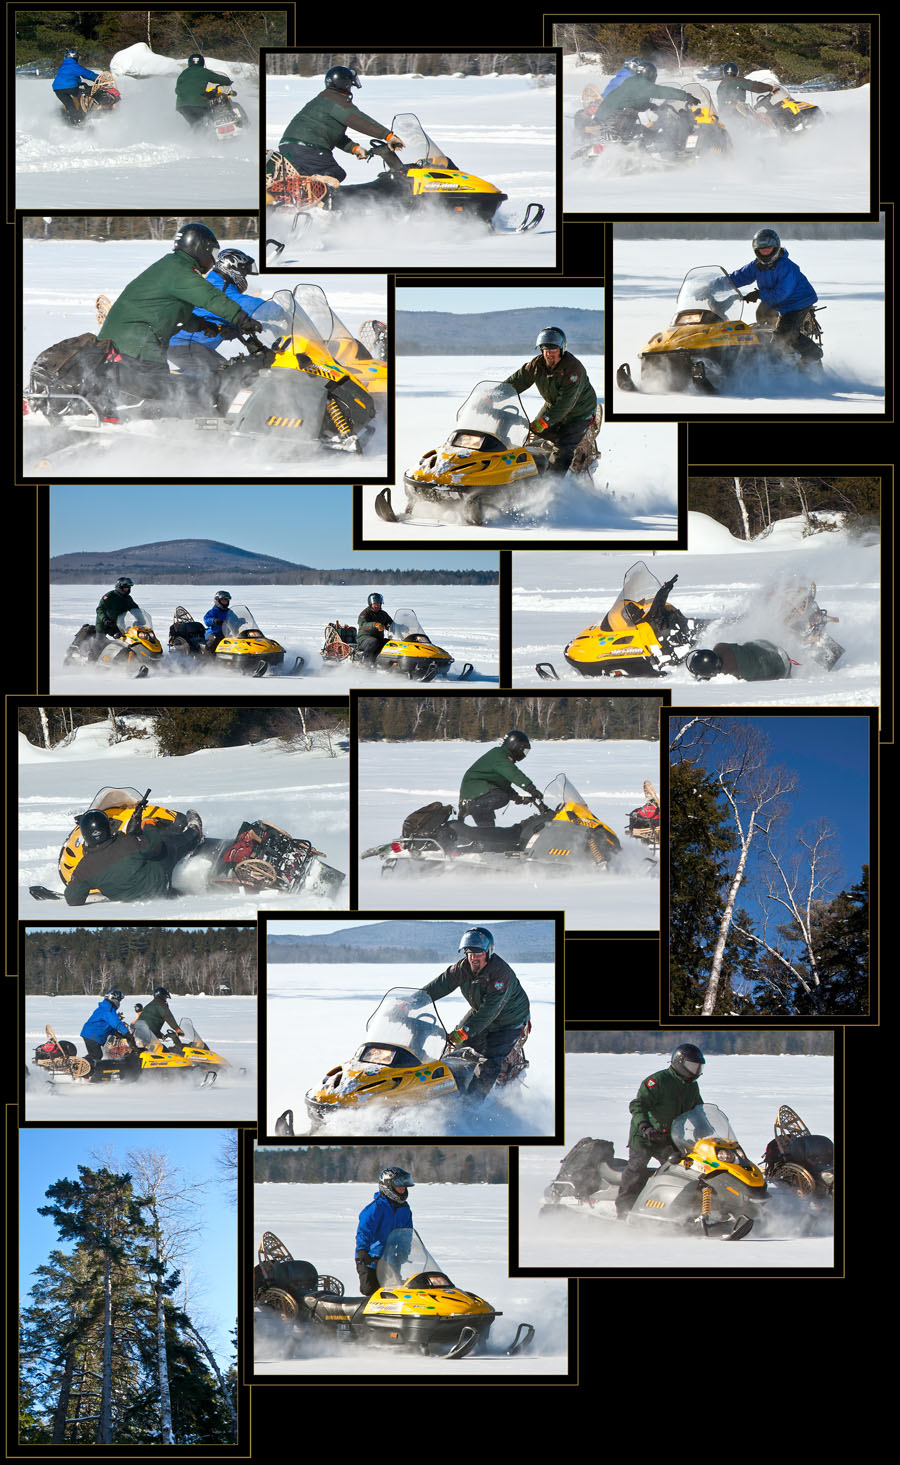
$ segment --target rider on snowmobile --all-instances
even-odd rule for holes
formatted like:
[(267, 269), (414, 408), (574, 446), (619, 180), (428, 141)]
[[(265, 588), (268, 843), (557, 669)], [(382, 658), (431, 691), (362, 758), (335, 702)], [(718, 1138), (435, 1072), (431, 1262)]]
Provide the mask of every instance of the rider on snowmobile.
[(229, 613), (231, 597), (230, 592), (221, 590), (215, 594), (213, 606), (204, 614), (204, 622), (207, 628), (205, 643), (207, 652), (213, 652), (217, 644), (222, 640), (225, 633), (225, 623)]
[(67, 121), (76, 126), (84, 122), (84, 115), (76, 100), (82, 82), (93, 82), (97, 80), (99, 73), (95, 73), (79, 63), (77, 49), (68, 48), (53, 80), (52, 87), (65, 112)]
[(792, 662), (787, 652), (769, 641), (759, 640), (745, 643), (716, 643), (712, 649), (700, 649), (690, 652), (684, 661), (689, 671), (697, 680), (708, 680), (718, 675), (730, 675), (742, 680), (757, 681), (790, 678)]
[(776, 89), (770, 84), (751, 80), (741, 75), (738, 65), (730, 60), (722, 65), (723, 80), (718, 86), (716, 94), (718, 109), (721, 114), (731, 111), (747, 117), (746, 92), (761, 94), (769, 93)]
[(597, 408), (597, 396), (583, 364), (568, 351), (565, 332), (557, 327), (548, 327), (540, 332), (535, 343), (539, 354), (503, 380), (520, 393), (535, 385), (544, 399), (540, 413), (530, 425), (532, 431), (555, 445), (558, 451), (553, 470), (564, 475), (572, 465), (579, 445), (585, 437)]
[[(116, 1034), (132, 1041), (132, 1035), (128, 1026), (119, 1015), (118, 1009), (123, 999), (123, 993), (117, 989), (113, 989), (106, 994), (85, 1023), (80, 1034), (85, 1044), (88, 1058), (92, 1061), (92, 1066), (103, 1058), (103, 1046), (110, 1036)], [(95, 1075), (99, 1080), (99, 1072)]]
[(661, 1162), (678, 1154), (670, 1140), (670, 1126), (677, 1117), (703, 1102), (698, 1085), (705, 1061), (702, 1051), (692, 1043), (682, 1043), (673, 1052), (668, 1068), (655, 1072), (643, 1080), (636, 1097), (629, 1106), (632, 1117), (629, 1136), (629, 1158), (621, 1177), (616, 1199), (617, 1216), (623, 1218), (631, 1209), (646, 1180), (651, 1158)]
[(367, 607), (363, 609), (358, 618), (357, 637), (357, 654), (364, 663), (372, 664), (384, 645), (387, 633), (393, 626), (393, 620), (383, 608), (384, 600), (380, 593), (375, 592), (368, 596)]
[(541, 792), (515, 765), (523, 760), (532, 747), (527, 735), (518, 729), (511, 729), (504, 737), (499, 747), (493, 748), (479, 758), (463, 775), (459, 798), (459, 816), (462, 821), (470, 814), (478, 828), (492, 828), (495, 824), (495, 812), (511, 801), (515, 803), (529, 802), (516, 793), (513, 785), (523, 788), (532, 801), (541, 798)]
[(469, 1010), (449, 1036), (454, 1044), (471, 1048), (483, 1055), (466, 1093), (475, 1100), (483, 1101), (499, 1076), (505, 1059), (517, 1041), (528, 1029), (530, 1021), (530, 1002), (513, 969), (495, 953), (493, 935), (485, 928), (476, 926), (463, 934), (458, 949), (464, 956), (421, 989), (434, 1001), (458, 988), (469, 1005)]
[[(143, 1008), (135, 1025), (135, 1034), (148, 1046), (146, 1034), (138, 1032), (140, 1024), (148, 1031), (151, 1038), (158, 1041), (162, 1038), (163, 1023), (166, 1023), (179, 1036), (183, 1035), (183, 1031), (178, 1025), (168, 1006), (171, 994), (165, 986), (159, 986), (154, 989), (153, 1000)], [(178, 1051), (182, 1045), (176, 1042), (172, 1051)]]
[(109, 900), (142, 901), (169, 896), (172, 870), (179, 860), (202, 839), (200, 815), (191, 809), (171, 822), (141, 825), (139, 809), (135, 811), (124, 830), (115, 832), (107, 814), (100, 809), (91, 809), (77, 817), (85, 850), (64, 892), (65, 902), (72, 906), (84, 906), (91, 891), (98, 890)]
[(278, 150), (302, 177), (311, 177), (336, 187), (348, 176), (333, 156), (333, 149), (337, 148), (359, 158), (366, 158), (366, 150), (346, 136), (347, 128), (388, 144), (393, 152), (403, 149), (404, 142), (388, 129), (356, 108), (352, 102), (352, 89), (362, 86), (356, 71), (347, 66), (333, 66), (324, 75), (324, 89), (302, 108), (289, 122), (278, 145)]
[[(174, 334), (168, 345), (167, 354), (169, 364), (189, 373), (193, 370), (219, 371), (224, 363), (217, 350), (224, 340), (233, 338), (235, 334), (222, 317), (203, 307), (196, 307), (189, 321)], [(258, 274), (255, 259), (237, 248), (226, 248), (219, 251), (215, 266), (206, 276), (207, 282), (215, 286), (257, 321), (272, 323), (286, 329), (285, 313), (277, 303), (245, 293), (248, 274)]]
[(411, 1240), (413, 1222), (408, 1200), (408, 1190), (415, 1185), (410, 1173), (397, 1166), (387, 1166), (379, 1175), (378, 1188), (371, 1203), (359, 1214), (355, 1245), (355, 1262), (363, 1296), (370, 1296), (378, 1287), (376, 1265), (391, 1231), (409, 1229)]
[(638, 120), (638, 113), (653, 108), (656, 100), (669, 99), (696, 103), (696, 98), (686, 91), (656, 83), (657, 69), (653, 63), (634, 57), (629, 69), (635, 74), (629, 79), (624, 80), (612, 90), (608, 90), (593, 119), (594, 126), (603, 126), (608, 137), (626, 139), (643, 131)]
[(818, 299), (816, 292), (783, 247), (778, 233), (772, 228), (761, 228), (752, 239), (753, 260), (729, 275), (735, 288), (751, 284), (756, 287), (742, 298), (751, 301), (761, 301), (756, 314), (757, 323), (768, 325), (775, 321), (776, 342), (792, 350), (809, 362), (822, 360), (822, 348), (812, 339), (801, 331), (809, 309)]
[[(81, 643), (90, 662), (98, 658), (104, 647), (107, 636), (119, 637), (121, 633), (118, 624), (118, 617), (127, 610), (138, 611), (139, 607), (130, 594), (134, 582), (127, 576), (120, 576), (112, 590), (104, 594), (96, 608), (95, 621), (95, 634), (84, 639)], [(76, 640), (82, 635), (80, 631)]]
[(199, 53), (193, 53), (187, 59), (187, 66), (177, 77), (175, 87), (176, 109), (192, 128), (203, 126), (210, 109), (210, 87), (231, 85), (231, 77), (207, 69), (205, 58)]

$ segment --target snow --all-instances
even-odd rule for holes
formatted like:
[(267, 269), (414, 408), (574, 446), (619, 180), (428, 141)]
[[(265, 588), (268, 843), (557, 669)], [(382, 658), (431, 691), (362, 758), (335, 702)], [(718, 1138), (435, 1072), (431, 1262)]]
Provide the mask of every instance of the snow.
[[(374, 503), (379, 488), (363, 488), (363, 536), (365, 543), (384, 542), (399, 546), (412, 539), (434, 544), (451, 537), (464, 543), (556, 540), (663, 539), (677, 535), (677, 427), (673, 424), (604, 424), (597, 439), (602, 457), (595, 469), (593, 490), (569, 475), (561, 486), (557, 479), (523, 486), (523, 508), (514, 515), (489, 509), (490, 522), (484, 526), (462, 526), (450, 511), (424, 504), (416, 506), (414, 525), (384, 523), (375, 514)], [(396, 356), (397, 426), (396, 480), (392, 494), (394, 513), (404, 512), (403, 472), (416, 467), (425, 452), (445, 441), (455, 426), (455, 413), (478, 381), (501, 381), (522, 363), (507, 356), (401, 356)], [(598, 393), (603, 391), (603, 356), (580, 356)], [(537, 412), (542, 397), (531, 390), (522, 397), (526, 410)]]
[[(306, 263), (311, 249), (321, 250), (321, 264), (336, 268), (487, 267), (553, 267), (556, 262), (556, 88), (523, 76), (366, 76), (353, 101), (367, 114), (388, 127), (395, 114), (413, 112), (424, 129), (461, 169), (498, 187), (508, 198), (496, 215), (494, 231), (469, 220), (395, 220), (366, 217), (362, 228), (356, 218), (314, 213), (311, 226), (293, 243), (276, 215), (267, 235), (287, 242), (278, 264)], [(270, 76), (266, 80), (266, 149), (276, 149), (289, 120), (322, 88), (320, 78)], [(382, 166), (376, 159), (367, 163), (341, 151), (337, 156), (348, 184), (371, 183)], [(545, 216), (533, 230), (521, 235), (514, 232), (531, 200), (544, 204)], [(367, 140), (351, 131), (349, 135), (364, 146)], [(401, 161), (412, 161), (400, 151)]]
[[(532, 746), (526, 770), (531, 781), (542, 789), (562, 770), (580, 791), (593, 813), (619, 835), (624, 849), (611, 868), (561, 874), (525, 864), (507, 873), (492, 869), (488, 875), (492, 897), (503, 910), (565, 910), (567, 930), (657, 930), (659, 925), (659, 883), (639, 842), (623, 836), (628, 812), (642, 802), (642, 783), (649, 778), (658, 788), (659, 744), (636, 740), (589, 741), (576, 739), (545, 742), (531, 732)], [(456, 806), (462, 774), (488, 749), (486, 744), (450, 740), (438, 742), (358, 742), (358, 834), (360, 851), (398, 836), (403, 819), (415, 809), (435, 799)], [(456, 868), (438, 875), (411, 874), (402, 864), (385, 881), (378, 857), (359, 860), (358, 904), (362, 910), (405, 905), (411, 901), (426, 903), (429, 910), (464, 910), (467, 904), (483, 905), (485, 874), (477, 868)], [(511, 804), (496, 817), (499, 826), (519, 823), (529, 812)]]
[[(141, 607), (149, 613), (164, 650), (163, 660), (151, 669), (146, 686), (164, 684), (168, 691), (202, 688), (204, 695), (258, 697), (261, 691), (312, 686), (318, 692), (344, 695), (349, 688), (379, 688), (384, 691), (408, 684), (406, 679), (345, 662), (327, 663), (320, 658), (326, 624), (335, 620), (354, 624), (365, 601), (365, 587), (358, 585), (267, 585), (234, 587), (236, 597), (248, 605), (265, 633), (280, 642), (286, 653), (282, 666), (270, 668), (262, 681), (192, 660), (185, 666), (167, 652), (168, 631), (176, 605), (186, 606), (199, 620), (209, 607), (216, 586), (150, 584), (141, 589)], [(428, 635), (454, 657), (449, 680), (456, 678), (468, 660), (475, 668), (465, 685), (499, 681), (499, 637), (497, 619), (497, 586), (404, 585), (386, 588), (392, 612), (399, 605), (415, 609)], [(103, 693), (130, 680), (128, 671), (85, 665), (63, 667), (63, 658), (74, 634), (85, 621), (93, 621), (95, 608), (104, 588), (100, 585), (51, 584), (50, 635), (50, 683), (53, 690), (78, 695), (87, 692)], [(306, 660), (297, 676), (289, 675), (298, 654)]]
[(65, 121), (62, 107), (52, 91), (52, 78), (16, 77), (16, 207), (30, 209), (162, 209), (167, 211), (257, 209), (259, 194), (259, 79), (256, 65), (206, 57), (210, 69), (231, 77), (236, 98), (247, 114), (250, 123), (225, 143), (210, 132), (193, 132), (175, 109), (174, 80), (187, 63), (154, 54), (141, 42), (114, 55), (107, 68), (113, 75), (122, 100), (112, 112), (94, 115), (78, 130)]
[[(19, 766), (18, 809), (19, 847), (19, 914), (26, 919), (65, 911), (66, 922), (86, 920), (95, 924), (102, 902), (73, 907), (37, 903), (28, 890), (36, 883), (63, 893), (57, 866), (59, 851), (74, 826), (74, 816), (85, 809), (102, 786), (152, 787), (153, 798), (166, 808), (198, 810), (207, 836), (220, 839), (236, 834), (242, 820), (268, 819), (296, 837), (310, 839), (332, 867), (347, 871), (347, 834), (348, 780), (346, 755), (336, 738), (334, 759), (322, 748), (299, 752), (272, 738), (249, 746), (202, 750), (178, 757), (159, 757), (154, 738), (127, 740), (108, 746), (109, 725), (104, 722), (77, 730), (72, 740), (34, 757), (31, 745)], [(328, 910), (347, 907), (349, 896), (345, 882), (336, 902), (309, 894), (260, 893), (229, 896), (213, 893), (178, 898), (177, 907), (169, 900), (109, 904), (116, 919), (171, 920), (176, 907), (179, 920), (255, 919), (257, 908)]]
[[(616, 416), (668, 412), (679, 417), (740, 412), (824, 414), (880, 413), (884, 412), (885, 250), (883, 241), (860, 239), (806, 239), (800, 222), (789, 232), (781, 231), (784, 246), (817, 291), (823, 336), (824, 365), (821, 373), (807, 374), (768, 362), (752, 363), (715, 395), (694, 392), (630, 393), (614, 386), (612, 409)], [(729, 239), (615, 239), (613, 254), (613, 351), (615, 367), (628, 361), (636, 386), (641, 380), (638, 353), (655, 333), (670, 324), (683, 278), (690, 268), (720, 264), (726, 271), (737, 269), (753, 257), (749, 242), (754, 227), (749, 225), (747, 243)], [(753, 321), (754, 306), (745, 307), (744, 318)]]
[[(748, 214), (783, 211), (788, 201), (793, 212), (816, 214), (869, 213), (871, 97), (869, 85), (828, 93), (802, 92), (801, 98), (822, 108), (824, 119), (815, 130), (785, 137), (776, 133), (749, 134), (728, 124), (733, 149), (729, 154), (708, 156), (673, 168), (645, 158), (643, 169), (631, 172), (637, 162), (623, 149), (610, 148), (594, 162), (571, 158), (575, 148), (572, 116), (582, 107), (581, 90), (590, 83), (602, 91), (610, 77), (599, 64), (578, 65), (574, 56), (564, 57), (564, 206), (567, 213), (597, 212), (606, 217), (621, 214)], [(687, 89), (694, 78), (690, 63), (682, 73), (659, 69), (658, 83)], [(702, 82), (715, 104), (717, 83)]]
[[(728, 677), (696, 682), (684, 666), (675, 668), (664, 678), (628, 678), (627, 687), (671, 691), (673, 704), (761, 706), (874, 706), (880, 703), (880, 544), (853, 538), (841, 529), (803, 537), (801, 519), (779, 520), (765, 537), (747, 543), (733, 538), (723, 526), (701, 513), (688, 514), (688, 551), (668, 552), (644, 561), (661, 582), (677, 572), (679, 579), (669, 598), (686, 616), (729, 618), (729, 625), (708, 627), (699, 644), (713, 645), (717, 639), (740, 641), (762, 638), (779, 642), (779, 631), (758, 611), (766, 590), (793, 574), (816, 581), (818, 604), (839, 622), (827, 628), (846, 651), (829, 673), (796, 648), (790, 653), (803, 664), (793, 667), (790, 679), (752, 684)], [(512, 675), (515, 686), (543, 685), (534, 668), (537, 661), (552, 661), (563, 684), (603, 688), (627, 685), (620, 680), (584, 678), (565, 662), (562, 649), (581, 631), (600, 620), (619, 595), (624, 573), (640, 556), (640, 552), (568, 554), (564, 565), (551, 553), (513, 556)]]
[[(506, 1185), (416, 1184), (411, 1201), (414, 1226), (431, 1253), (458, 1286), (479, 1295), (504, 1314), (491, 1328), (491, 1347), (511, 1344), (518, 1322), (530, 1322), (536, 1329), (531, 1348), (512, 1358), (477, 1356), (448, 1360), (345, 1342), (321, 1329), (306, 1339), (301, 1358), (289, 1359), (279, 1356), (276, 1318), (256, 1315), (255, 1378), (277, 1375), (301, 1378), (322, 1375), (396, 1378), (400, 1374), (473, 1384), (492, 1376), (505, 1380), (522, 1375), (564, 1374), (567, 1370), (568, 1284), (565, 1279), (515, 1279), (508, 1276), (508, 1190)], [(371, 1200), (376, 1186), (371, 1183), (314, 1184), (268, 1183), (254, 1185), (253, 1251), (265, 1230), (274, 1230), (295, 1258), (311, 1261), (321, 1275), (332, 1274), (344, 1282), (347, 1296), (358, 1296), (353, 1254), (358, 1214)]]
[[(544, 1188), (553, 1180), (566, 1153), (584, 1135), (613, 1141), (617, 1158), (625, 1158), (631, 1117), (628, 1106), (646, 1076), (667, 1065), (672, 1051), (662, 1040), (658, 1054), (566, 1053), (566, 1137), (562, 1148), (519, 1148), (518, 1263), (520, 1267), (612, 1268), (644, 1269), (650, 1267), (715, 1269), (729, 1267), (799, 1270), (833, 1265), (833, 1237), (799, 1235), (801, 1228), (781, 1213), (734, 1245), (720, 1245), (718, 1240), (672, 1234), (661, 1227), (641, 1229), (618, 1222), (575, 1213), (539, 1215)], [(788, 1102), (814, 1134), (834, 1135), (834, 1068), (832, 1059), (824, 1056), (708, 1054), (700, 1086), (705, 1102), (718, 1105), (728, 1116), (746, 1154), (758, 1165), (772, 1133), (779, 1106)]]
[[(186, 478), (237, 477), (246, 469), (257, 477), (346, 479), (357, 476), (384, 476), (387, 472), (386, 425), (381, 417), (363, 456), (308, 446), (301, 456), (293, 445), (273, 445), (268, 457), (260, 441), (197, 428), (193, 422), (168, 419), (68, 433), (52, 427), (40, 414), (28, 414), (23, 421), (23, 463), (26, 476), (35, 474), (38, 463), (46, 478), (50, 462), (55, 478), (113, 478), (117, 481), (158, 476), (184, 482)], [(65, 240), (49, 238), (23, 241), (23, 388), (37, 354), (61, 340), (98, 330), (95, 302), (101, 292), (113, 301), (129, 282), (172, 249), (170, 240)], [(319, 276), (287, 272), (249, 277), (248, 292), (260, 299), (303, 282), (320, 285), (334, 311), (354, 334), (366, 319), (386, 317), (386, 279), (381, 276)], [(221, 247), (238, 247), (258, 259), (259, 240), (220, 239)], [(242, 353), (238, 344), (230, 341), (219, 350), (222, 358)], [(74, 419), (86, 425), (93, 419)]]
[[(440, 974), (436, 964), (410, 963), (356, 964), (295, 964), (278, 962), (267, 967), (267, 1087), (265, 1131), (274, 1135), (276, 1118), (285, 1108), (293, 1108), (295, 1134), (311, 1132), (303, 1101), (306, 1091), (319, 1086), (326, 1071), (353, 1056), (365, 1037), (365, 1025), (384, 993), (394, 987), (417, 988)], [(335, 1116), (317, 1133), (319, 1138), (366, 1135), (462, 1135), (482, 1137), (554, 1134), (554, 1046), (555, 981), (553, 964), (515, 963), (515, 971), (529, 998), (533, 1029), (525, 1049), (530, 1066), (523, 1080), (502, 1089), (494, 1088), (483, 1105), (469, 1105), (459, 1098), (435, 1099), (423, 1104), (349, 1110)], [(449, 1032), (469, 1008), (459, 991), (439, 1000), (437, 1011)]]
[[(79, 1057), (87, 1055), (80, 1031), (100, 999), (95, 995), (25, 996), (24, 1062), (29, 1071), (25, 1088), (25, 1118), (27, 1122), (58, 1122), (129, 1121), (190, 1122), (255, 1123), (257, 1106), (257, 998), (248, 996), (181, 996), (174, 992), (169, 1006), (179, 1023), (187, 1016), (209, 1047), (229, 1062), (230, 1068), (218, 1071), (215, 1084), (200, 1087), (191, 1079), (166, 1079), (156, 1072), (142, 1075), (137, 1082), (92, 1084), (57, 1075), (51, 1085), (48, 1074), (33, 1064), (34, 1047), (46, 1041), (45, 1026), (51, 1026), (59, 1040), (74, 1042)], [(129, 1023), (135, 1019), (134, 1003), (148, 1004), (152, 992), (127, 992), (120, 1009), (123, 1020)]]

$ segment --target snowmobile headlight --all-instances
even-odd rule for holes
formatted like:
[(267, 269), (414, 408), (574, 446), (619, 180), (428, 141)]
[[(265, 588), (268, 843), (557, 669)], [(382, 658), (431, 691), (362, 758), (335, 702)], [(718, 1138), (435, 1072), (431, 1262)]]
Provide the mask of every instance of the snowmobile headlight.
[(716, 1157), (720, 1162), (728, 1164), (736, 1164), (740, 1162), (740, 1157), (739, 1152), (730, 1148), (716, 1147)]

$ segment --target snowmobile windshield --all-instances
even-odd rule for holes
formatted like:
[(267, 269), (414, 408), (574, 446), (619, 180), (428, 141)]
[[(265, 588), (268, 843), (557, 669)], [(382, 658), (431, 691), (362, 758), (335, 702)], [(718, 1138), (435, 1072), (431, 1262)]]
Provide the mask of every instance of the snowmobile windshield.
[(259, 336), (270, 343), (287, 335), (292, 337), (302, 351), (304, 342), (310, 342), (329, 355), (327, 341), (320, 326), (308, 312), (307, 304), (312, 304), (315, 312), (321, 319), (326, 331), (330, 329), (330, 324), (325, 324), (324, 311), (328, 314), (329, 322), (334, 319), (322, 292), (317, 292), (321, 299), (315, 299), (313, 295), (307, 296), (310, 287), (299, 285), (293, 291), (285, 290), (276, 291), (271, 298), (271, 303), (280, 307), (282, 318), (263, 322)]
[(620, 602), (650, 603), (661, 588), (661, 583), (647, 567), (644, 562), (638, 562), (629, 568), (625, 575), (620, 596)]
[[(454, 446), (480, 448), (482, 435), (489, 434), (499, 439), (505, 447), (522, 447), (526, 443), (530, 430), (529, 420), (516, 390), (508, 384), (488, 381), (479, 382), (456, 413), (459, 430), (454, 436)], [(469, 434), (472, 439), (471, 443), (465, 440)]]
[(235, 636), (243, 634), (250, 630), (261, 632), (253, 614), (246, 605), (231, 604), (222, 626), (227, 635)]
[(416, 637), (421, 637), (427, 640), (427, 636), (414, 610), (400, 607), (396, 612), (393, 618), (393, 627), (391, 633), (393, 638), (403, 640), (410, 640)]
[(292, 298), (300, 307), (306, 319), (310, 321), (318, 331), (324, 342), (331, 343), (341, 340), (354, 340), (352, 334), (334, 312), (322, 288), (309, 284), (302, 284), (295, 287)]
[(202, 1042), (191, 1019), (183, 1016), (178, 1019), (182, 1032), (182, 1042), (186, 1045), (196, 1045)]
[(543, 796), (545, 803), (557, 812), (570, 803), (588, 808), (586, 801), (574, 785), (565, 774), (561, 773), (545, 788)]
[[(709, 111), (714, 111), (710, 94), (705, 87), (694, 82), (689, 82), (684, 85), (683, 89), (696, 99), (696, 103), (702, 106)], [(683, 103), (679, 102), (674, 104), (680, 108), (692, 106), (691, 102)]]
[(739, 1142), (726, 1115), (717, 1106), (703, 1104), (679, 1116), (672, 1124), (670, 1133), (673, 1144), (684, 1154), (688, 1153), (697, 1141), (707, 1137), (713, 1137), (723, 1139), (738, 1146)]
[(92, 809), (105, 810), (111, 808), (120, 808), (135, 807), (140, 803), (142, 795), (137, 789), (126, 787), (119, 787), (107, 786), (100, 789), (88, 807)]
[[(419, 1063), (435, 1061), (442, 1057), (446, 1046), (447, 1034), (431, 998), (418, 989), (394, 988), (386, 993), (366, 1024), (367, 1042), (361, 1054), (362, 1060), (390, 1062), (390, 1050), (399, 1047), (410, 1051)], [(378, 1050), (382, 1050), (383, 1057), (377, 1057)]]
[(744, 301), (722, 266), (700, 266), (688, 272), (682, 283), (676, 303), (676, 318), (682, 312), (688, 310), (711, 311), (722, 319), (737, 321), (741, 319)]
[(397, 114), (392, 121), (392, 131), (403, 140), (403, 153), (405, 166), (430, 166), (441, 168), (455, 169), (455, 165), (452, 161), (425, 131), (415, 114)]
[(133, 626), (151, 629), (153, 624), (149, 613), (138, 607), (121, 612), (117, 618), (117, 625), (122, 632), (126, 631)]
[(388, 1288), (408, 1285), (415, 1279), (421, 1287), (452, 1286), (449, 1279), (428, 1251), (415, 1229), (403, 1229), (390, 1232), (385, 1242), (383, 1251), (377, 1262), (376, 1273), (380, 1286)]

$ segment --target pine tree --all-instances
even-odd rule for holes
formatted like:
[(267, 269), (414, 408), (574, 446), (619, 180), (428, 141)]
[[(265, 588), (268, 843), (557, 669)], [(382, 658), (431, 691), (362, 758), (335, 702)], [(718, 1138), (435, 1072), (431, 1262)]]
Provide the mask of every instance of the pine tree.
[(721, 890), (726, 879), (726, 855), (737, 847), (738, 838), (729, 825), (727, 812), (718, 805), (718, 785), (697, 763), (687, 760), (672, 767), (670, 782), (670, 902), (669, 957), (670, 1013), (692, 1016), (702, 1004), (705, 981), (724, 906)]

